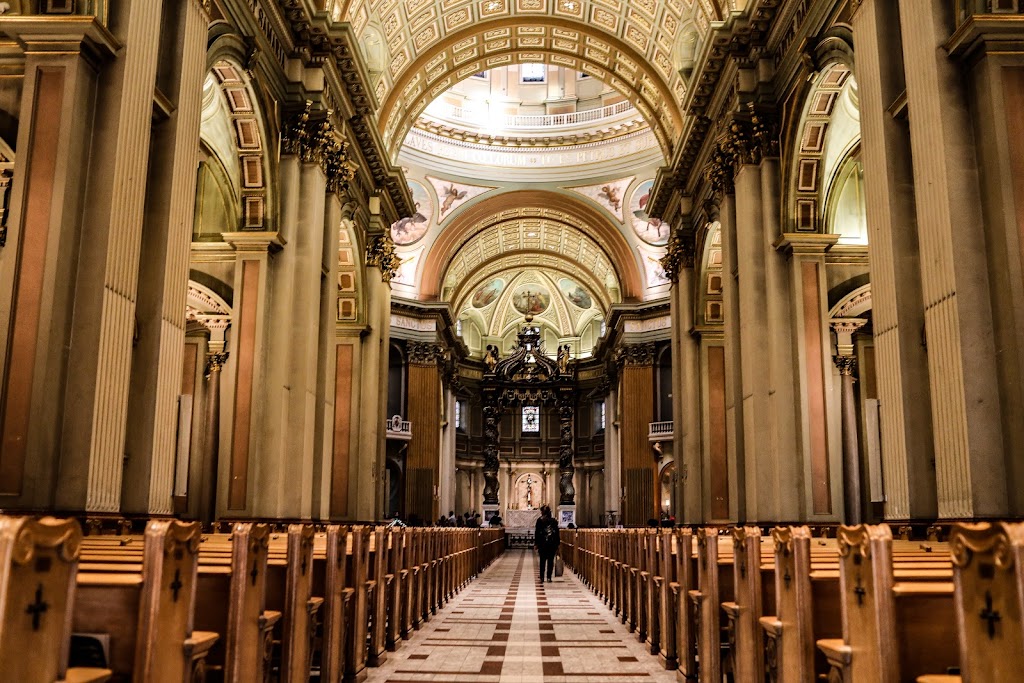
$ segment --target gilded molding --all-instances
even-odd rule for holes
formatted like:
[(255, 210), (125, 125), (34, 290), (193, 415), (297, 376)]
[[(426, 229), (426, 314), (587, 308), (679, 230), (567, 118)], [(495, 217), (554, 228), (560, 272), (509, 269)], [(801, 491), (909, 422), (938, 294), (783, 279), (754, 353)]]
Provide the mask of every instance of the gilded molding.
[(615, 352), (615, 362), (620, 368), (625, 365), (640, 366), (650, 366), (654, 364), (655, 350), (655, 343), (645, 343), (624, 345), (617, 348)]
[(366, 248), (366, 265), (380, 268), (382, 281), (390, 282), (396, 274), (402, 260), (396, 255), (394, 244), (389, 233), (381, 233), (370, 238)]

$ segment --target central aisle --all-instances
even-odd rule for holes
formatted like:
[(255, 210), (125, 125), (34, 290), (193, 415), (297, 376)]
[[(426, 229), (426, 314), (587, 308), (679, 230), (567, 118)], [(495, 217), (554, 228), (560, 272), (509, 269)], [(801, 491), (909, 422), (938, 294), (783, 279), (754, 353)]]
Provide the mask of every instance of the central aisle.
[(369, 682), (407, 683), (430, 681), (449, 683), (532, 683), (630, 681), (675, 682), (675, 671), (665, 671), (618, 619), (568, 571), (551, 583), (537, 583), (538, 558), (535, 553), (516, 549), (503, 555), (407, 641), (378, 669), (367, 669)]

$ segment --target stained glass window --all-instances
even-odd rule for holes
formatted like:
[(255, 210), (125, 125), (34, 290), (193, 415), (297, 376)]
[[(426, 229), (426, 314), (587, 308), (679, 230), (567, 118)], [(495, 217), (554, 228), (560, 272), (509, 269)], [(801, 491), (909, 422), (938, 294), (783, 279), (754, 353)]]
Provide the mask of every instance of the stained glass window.
[(539, 406), (524, 406), (522, 410), (522, 433), (539, 433)]
[(455, 425), (456, 429), (463, 429), (462, 414), (462, 401), (456, 401), (454, 408), (454, 417)]

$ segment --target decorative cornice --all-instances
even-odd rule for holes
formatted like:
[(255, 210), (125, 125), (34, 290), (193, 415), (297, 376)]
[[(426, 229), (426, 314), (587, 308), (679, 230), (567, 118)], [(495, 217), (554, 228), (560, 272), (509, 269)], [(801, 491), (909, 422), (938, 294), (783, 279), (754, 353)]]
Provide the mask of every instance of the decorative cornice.
[(382, 281), (390, 282), (396, 274), (401, 262), (395, 251), (394, 244), (389, 233), (382, 233), (370, 237), (366, 249), (366, 265), (380, 268)]
[(619, 346), (615, 351), (615, 362), (620, 368), (627, 365), (636, 366), (651, 366), (654, 364), (655, 350), (655, 343), (641, 343)]

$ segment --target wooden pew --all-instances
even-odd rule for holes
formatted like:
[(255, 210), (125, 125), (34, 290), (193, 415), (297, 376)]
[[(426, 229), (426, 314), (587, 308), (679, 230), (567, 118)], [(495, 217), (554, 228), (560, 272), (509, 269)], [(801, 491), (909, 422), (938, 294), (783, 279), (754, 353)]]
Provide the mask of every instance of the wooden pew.
[(346, 574), (346, 587), (353, 589), (353, 596), (349, 634), (346, 641), (345, 667), (347, 680), (366, 676), (364, 671), (367, 661), (367, 639), (369, 612), (369, 589), (368, 582), (369, 560), (369, 546), (370, 528), (363, 526), (355, 526), (350, 531), (350, 542), (348, 546)]
[[(223, 680), (234, 683), (263, 680), (269, 670), (273, 646), (273, 631), (281, 616), (280, 612), (266, 610), (266, 580), (270, 527), (265, 524), (240, 523), (235, 525), (230, 536), (205, 537), (200, 549), (195, 620), (197, 628), (225, 633), (222, 646), (211, 651), (208, 664), (223, 670)], [(230, 566), (225, 568), (218, 562), (204, 563), (223, 557), (225, 549), (230, 553)]]
[(676, 669), (678, 665), (677, 652), (677, 614), (672, 593), (672, 585), (678, 585), (674, 555), (676, 551), (676, 539), (672, 529), (661, 529), (658, 538), (658, 557), (659, 567), (656, 582), (659, 609), (658, 618), (659, 627), (658, 631), (659, 659), (666, 669)]
[(348, 555), (350, 547), (350, 537), (347, 527), (332, 525), (327, 527), (324, 540), (323, 587), (324, 600), (323, 609), (323, 649), (320, 661), (320, 680), (330, 683), (338, 683), (345, 678), (346, 655), (354, 648), (348, 641), (355, 589), (348, 585), (346, 572), (349, 568)]
[(696, 608), (697, 645), (699, 662), (698, 676), (701, 683), (719, 683), (722, 679), (720, 656), (720, 624), (719, 620), (720, 604), (718, 561), (719, 546), (718, 542), (719, 530), (714, 528), (698, 528), (696, 535), (698, 559), (697, 563), (698, 587), (688, 593)]
[(108, 669), (79, 667), (68, 669), (70, 629), (69, 616), (73, 609), (78, 558), (82, 534), (78, 521), (50, 518), (0, 517), (0, 660), (3, 664), (5, 680), (27, 683), (51, 683), (58, 681), (81, 683), (107, 681), (113, 673)]
[(820, 640), (817, 645), (827, 657), (831, 668), (830, 679), (871, 683), (895, 683), (914, 680), (923, 675), (958, 667), (955, 629), (953, 625), (952, 582), (916, 581), (896, 581), (894, 573), (892, 532), (888, 525), (855, 527), (839, 527), (838, 534), (841, 575), (840, 580), (840, 600), (842, 612), (843, 639)]
[(760, 623), (763, 608), (761, 558), (761, 530), (757, 527), (734, 527), (731, 534), (734, 552), (732, 566), (733, 570), (734, 600), (722, 603), (728, 622), (730, 668), (733, 670), (736, 680), (747, 681), (764, 681), (763, 633)]
[(1024, 675), (1024, 564), (1024, 524), (1016, 523), (955, 524), (950, 536), (950, 546), (954, 567), (955, 605), (959, 638), (959, 649), (964, 681), (1002, 683), (1021, 680)]
[(205, 656), (218, 638), (217, 632), (193, 631), (193, 615), (197, 576), (200, 529), (198, 523), (186, 523), (170, 520), (153, 520), (148, 523), (144, 539), (141, 573), (127, 571), (129, 564), (122, 567), (114, 565), (108, 571), (83, 569), (77, 576), (77, 595), (72, 623), (74, 631), (85, 633), (106, 633), (110, 635), (110, 664), (115, 680), (150, 680), (185, 681), (202, 680), (205, 674)]

